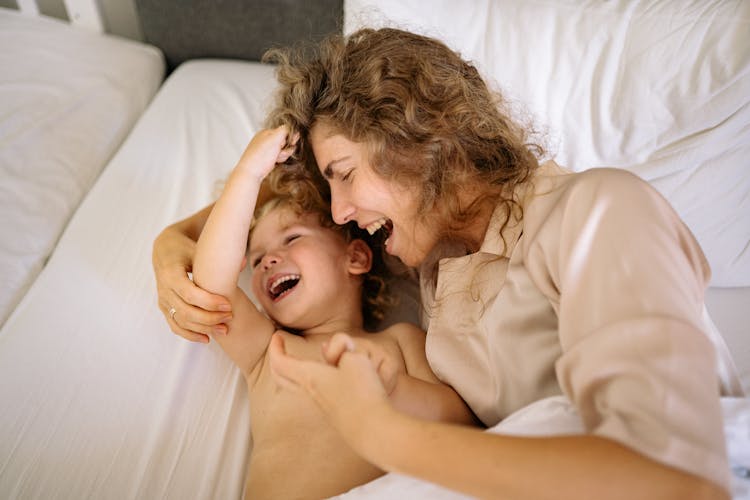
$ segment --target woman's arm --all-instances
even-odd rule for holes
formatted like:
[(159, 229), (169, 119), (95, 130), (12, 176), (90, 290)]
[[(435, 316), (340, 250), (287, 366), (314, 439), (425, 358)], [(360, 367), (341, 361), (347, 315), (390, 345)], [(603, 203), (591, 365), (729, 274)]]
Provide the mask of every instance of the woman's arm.
[(395, 345), (390, 344), (385, 345), (366, 338), (354, 338), (344, 333), (338, 333), (331, 338), (322, 351), (323, 358), (327, 363), (336, 366), (344, 352), (358, 352), (366, 355), (375, 369), (389, 400), (397, 410), (418, 418), (477, 426), (482, 425), (468, 406), (453, 388), (439, 380), (430, 368), (425, 355), (425, 332), (411, 323), (397, 323), (379, 334), (395, 341)]
[[(571, 499), (591, 498), (605, 499), (727, 499), (726, 492), (707, 480), (665, 466), (608, 439), (589, 435), (549, 437), (518, 437), (485, 433), (475, 429), (413, 419), (383, 404), (378, 411), (369, 410), (360, 425), (359, 436), (353, 438), (362, 456), (386, 470), (414, 476), (482, 498)], [(392, 446), (391, 443), (408, 443), (408, 446)]]
[[(226, 322), (232, 318), (230, 302), (223, 296), (212, 294), (195, 285), (188, 277), (188, 273), (192, 271), (196, 242), (214, 205), (210, 205), (185, 219), (168, 226), (158, 235), (153, 244), (152, 261), (157, 288), (159, 306), (173, 332), (190, 341), (209, 342), (209, 334), (226, 334)], [(172, 307), (175, 312), (171, 314)]]
[(592, 498), (601, 499), (728, 499), (726, 492), (707, 480), (667, 467), (608, 439), (594, 436), (522, 437), (495, 435), (473, 428), (423, 420), (408, 416), (394, 409), (370, 360), (361, 352), (345, 352), (336, 366), (286, 356), (282, 336), (274, 335), (269, 346), (270, 365), (281, 384), (307, 392), (318, 404), (352, 447), (364, 458), (386, 470), (416, 477), (481, 498), (570, 499)]

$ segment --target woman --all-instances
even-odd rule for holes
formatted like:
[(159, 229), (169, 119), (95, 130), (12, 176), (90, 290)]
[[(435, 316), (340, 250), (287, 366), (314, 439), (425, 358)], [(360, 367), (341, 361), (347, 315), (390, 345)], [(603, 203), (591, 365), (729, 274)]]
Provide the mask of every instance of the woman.
[[(314, 53), (274, 51), (281, 89), (271, 123), (284, 123), (300, 135), (298, 154), (330, 184), (332, 215), (337, 223), (356, 221), (360, 227), (385, 233), (387, 251), (419, 270), (427, 330), (427, 357), (436, 375), (456, 389), (488, 427), (514, 411), (545, 396), (563, 393), (576, 405), (588, 433), (584, 435), (537, 438), (509, 437), (407, 417), (389, 405), (372, 363), (355, 347), (328, 365), (287, 356), (282, 339), (275, 336), (268, 351), (279, 382), (309, 392), (356, 452), (385, 470), (411, 475), (480, 497), (542, 498), (727, 498), (729, 475), (724, 443), (713, 348), (702, 329), (703, 294), (710, 272), (699, 245), (665, 200), (638, 178), (620, 170), (600, 169), (574, 174), (542, 159), (542, 148), (529, 144), (529, 134), (512, 120), (501, 99), (489, 91), (476, 69), (438, 41), (397, 30), (360, 30), (346, 39), (330, 38)], [(168, 319), (174, 331), (193, 340), (220, 329), (222, 299), (198, 290), (184, 277), (191, 264), (193, 244), (207, 211), (167, 229), (155, 242), (154, 261), (162, 304), (177, 304), (179, 321)]]

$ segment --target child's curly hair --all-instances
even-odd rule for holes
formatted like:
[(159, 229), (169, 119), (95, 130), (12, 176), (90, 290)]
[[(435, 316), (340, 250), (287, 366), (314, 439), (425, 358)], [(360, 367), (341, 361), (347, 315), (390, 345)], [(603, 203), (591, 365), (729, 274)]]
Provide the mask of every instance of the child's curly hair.
[(382, 242), (373, 237), (353, 223), (338, 225), (332, 220), (330, 208), (330, 192), (327, 184), (322, 177), (316, 178), (314, 173), (292, 160), (285, 165), (274, 168), (263, 182), (254, 213), (254, 218), (250, 228), (250, 237), (258, 220), (275, 208), (282, 207), (290, 208), (298, 215), (311, 213), (316, 215), (321, 226), (332, 230), (343, 236), (347, 242), (357, 239), (364, 240), (370, 247), (373, 253), (372, 268), (363, 276), (362, 289), (362, 311), (365, 328), (370, 329), (376, 328), (379, 322), (383, 320), (386, 311), (395, 304), (396, 300), (391, 291), (393, 274), (391, 267), (386, 261)]

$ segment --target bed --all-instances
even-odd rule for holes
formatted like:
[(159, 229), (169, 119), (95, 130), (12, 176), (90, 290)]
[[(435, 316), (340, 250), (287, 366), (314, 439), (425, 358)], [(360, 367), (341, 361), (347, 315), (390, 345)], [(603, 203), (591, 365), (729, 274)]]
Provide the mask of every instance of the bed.
[[(164, 226), (197, 210), (215, 198), (217, 184), (229, 173), (247, 142), (261, 124), (274, 87), (273, 68), (255, 61), (258, 43), (249, 43), (242, 53), (208, 45), (188, 21), (180, 38), (162, 29), (175, 13), (145, 0), (138, 0), (145, 37), (152, 45), (119, 41), (145, 56), (157, 70), (136, 75), (136, 62), (123, 74), (100, 77), (115, 82), (154, 80), (131, 97), (102, 96), (109, 109), (121, 100), (133, 104), (129, 122), (107, 136), (109, 149), (100, 155), (65, 216), (57, 207), (41, 219), (60, 216), (57, 232), (46, 230), (23, 238), (48, 247), (7, 306), (9, 314), (0, 331), (0, 492), (2, 498), (241, 498), (250, 444), (245, 382), (216, 344), (191, 344), (170, 333), (158, 308), (150, 261), (152, 240)], [(482, 71), (519, 102), (519, 111), (542, 125), (559, 162), (575, 169), (606, 165), (628, 168), (655, 185), (677, 208), (703, 246), (714, 271), (706, 305), (730, 356), (740, 389), (722, 399), (735, 498), (750, 498), (750, 400), (739, 392), (750, 393), (750, 175), (746, 158), (750, 157), (750, 4), (742, 1), (546, 1), (478, 0), (457, 14), (447, 0), (436, 1), (427, 12), (419, 1), (307, 2), (347, 32), (362, 24), (393, 24), (440, 37), (477, 63)], [(532, 434), (581, 432), (578, 416), (563, 397), (540, 401), (503, 421), (493, 432)], [(373, 498), (463, 498), (455, 493), (409, 478), (390, 474), (341, 496), (347, 500)], [(17, 184), (2, 180), (0, 199), (4, 225), (22, 216), (26, 185), (40, 177), (29, 171), (21, 171)], [(31, 269), (24, 257), (5, 250), (25, 226), (8, 226), (3, 233), (3, 255), (9, 270)], [(2, 114), (1, 166), (20, 155), (4, 134), (17, 120)], [(31, 147), (26, 164), (42, 164), (58, 147)], [(45, 34), (69, 27), (44, 19), (23, 19)], [(70, 167), (51, 165), (54, 188), (68, 181)], [(220, 22), (243, 25), (247, 7), (235, 8)], [(272, 15), (250, 31), (264, 45), (289, 42), (257, 35)], [(79, 136), (101, 147), (101, 124)], [(206, 3), (191, 0), (182, 9), (198, 9), (182, 18), (194, 19)], [(18, 15), (0, 10), (0, 23), (18, 22)], [(305, 26), (321, 26), (307, 14), (298, 20)], [(320, 36), (321, 30), (305, 30), (305, 36)], [(170, 73), (158, 89), (165, 66)], [(49, 123), (63, 127), (62, 116)]]
[(67, 222), (109, 159), (119, 146), (156, 91), (164, 76), (164, 64), (161, 52), (152, 47), (127, 40), (80, 30), (56, 19), (26, 16), (0, 7), (0, 43), (4, 49), (0, 54), (0, 155), (0, 171), (3, 175), (0, 191), (0, 231), (3, 236), (0, 246), (0, 274), (3, 278), (3, 286), (0, 290), (0, 326), (4, 322), (44, 265)]

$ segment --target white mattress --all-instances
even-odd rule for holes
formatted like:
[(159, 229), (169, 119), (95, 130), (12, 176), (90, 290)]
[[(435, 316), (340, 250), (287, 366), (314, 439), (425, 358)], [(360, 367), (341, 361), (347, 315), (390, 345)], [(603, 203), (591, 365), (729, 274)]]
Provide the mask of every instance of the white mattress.
[(70, 217), (109, 159), (119, 146), (158, 88), (164, 73), (163, 57), (157, 49), (146, 45), (81, 30), (51, 18), (26, 16), (16, 11), (0, 8), (0, 144), (0, 273), (3, 285), (0, 289), (0, 326), (4, 322), (44, 264)]
[[(0, 332), (0, 476), (0, 496), (7, 498), (107, 498), (130, 499), (195, 499), (240, 498), (250, 447), (247, 389), (240, 374), (216, 344), (193, 344), (170, 333), (158, 309), (150, 262), (152, 240), (165, 225), (199, 209), (213, 199), (216, 182), (226, 177), (265, 114), (264, 104), (274, 84), (271, 68), (259, 64), (221, 61), (188, 62), (171, 75), (69, 223), (51, 259)], [(579, 425), (563, 400), (537, 405), (503, 424), (508, 432), (567, 432)], [(412, 498), (455, 498), (451, 492), (405, 477), (389, 475), (350, 493), (349, 498), (393, 498), (395, 491)], [(740, 463), (750, 464), (749, 401), (724, 400), (735, 410), (725, 410), (730, 439)], [(735, 491), (748, 485), (735, 478)]]

